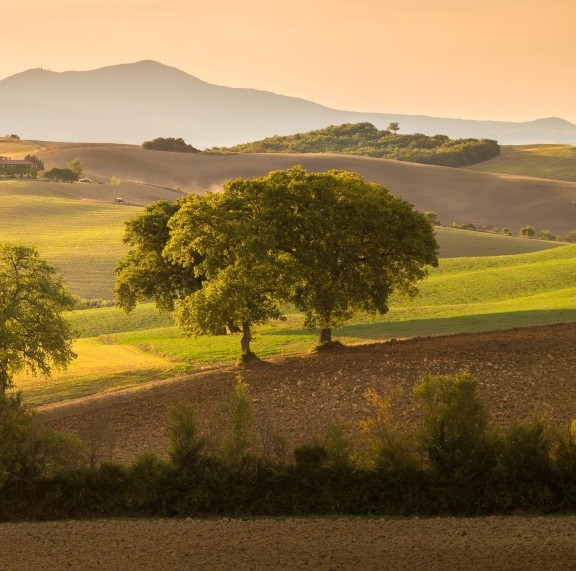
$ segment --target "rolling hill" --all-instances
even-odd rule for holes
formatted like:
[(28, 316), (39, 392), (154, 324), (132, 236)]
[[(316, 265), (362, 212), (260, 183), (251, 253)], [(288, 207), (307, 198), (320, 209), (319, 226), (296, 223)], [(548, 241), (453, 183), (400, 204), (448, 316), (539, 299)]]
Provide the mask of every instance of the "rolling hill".
[[(83, 160), (86, 174), (95, 180), (106, 181), (115, 174), (121, 180), (180, 189), (187, 192), (200, 192), (219, 189), (226, 180), (241, 177), (263, 176), (272, 170), (285, 169), (300, 163), (309, 171), (323, 171), (337, 169), (357, 172), (367, 180), (386, 185), (392, 193), (414, 204), (419, 211), (435, 211), (443, 225), (472, 223), (478, 227), (508, 227), (515, 235), (521, 227), (530, 224), (539, 230), (546, 229), (561, 237), (576, 229), (576, 183), (539, 179), (409, 163), (390, 160), (334, 154), (248, 154), (229, 155), (187, 154), (145, 150), (133, 145), (50, 143), (34, 142), (38, 149), (36, 153), (44, 162), (47, 168), (65, 165), (78, 156)], [(97, 198), (98, 187), (84, 190)], [(135, 195), (129, 201), (137, 203), (143, 202)]]
[(81, 141), (135, 143), (161, 136), (183, 137), (197, 148), (233, 145), (275, 135), (286, 135), (344, 123), (370, 122), (382, 130), (392, 121), (398, 121), (403, 132), (419, 132), (429, 135), (441, 133), (454, 138), (493, 138), (501, 144), (545, 143), (567, 143), (576, 140), (576, 126), (560, 118), (544, 118), (522, 123), (495, 121), (480, 121), (397, 114), (369, 113), (336, 110), (302, 99), (251, 89), (231, 88), (210, 84), (177, 69), (152, 61), (141, 61), (88, 71), (73, 71), (58, 73), (42, 69), (30, 69), (0, 81), (0, 122), (6, 132), (16, 133), (26, 139), (56, 139), (62, 141)]
[(474, 171), (524, 176), (538, 178), (576, 182), (576, 147), (569, 145), (514, 145), (501, 147), (501, 154), (497, 157), (469, 167), (464, 167)]

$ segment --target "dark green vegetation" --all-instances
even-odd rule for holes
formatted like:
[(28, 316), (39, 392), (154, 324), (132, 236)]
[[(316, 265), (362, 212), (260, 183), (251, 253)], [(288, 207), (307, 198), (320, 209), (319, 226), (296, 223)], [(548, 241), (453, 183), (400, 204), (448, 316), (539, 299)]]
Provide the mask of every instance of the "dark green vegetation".
[(478, 394), (478, 381), (466, 372), (453, 376), (425, 375), (413, 389), (421, 419), (408, 427), (403, 424), (393, 394), (371, 393), (372, 411), (359, 422), (355, 440), (343, 426), (333, 426), (321, 437), (290, 451), (281, 432), (271, 423), (256, 418), (247, 384), (240, 378), (222, 406), (224, 424), (217, 438), (201, 432), (195, 405), (182, 402), (172, 410), (168, 459), (145, 453), (128, 465), (100, 461), (96, 447), (70, 435), (39, 429), (17, 397), (0, 398), (0, 466), (0, 519), (4, 521), (97, 517), (277, 516), (312, 515), (469, 515), (510, 514), (520, 510), (535, 513), (567, 512), (576, 510), (576, 437), (574, 425), (558, 430), (542, 416), (504, 428), (491, 424), (484, 404)]
[(164, 151), (186, 153), (197, 153), (201, 151), (186, 143), (183, 138), (175, 138), (171, 137), (167, 138), (160, 137), (152, 140), (143, 142), (142, 147), (147, 150)]
[[(420, 133), (408, 135), (400, 135), (389, 130), (379, 130), (370, 123), (357, 123), (340, 125), (294, 135), (269, 137), (260, 141), (242, 144), (226, 148), (215, 148), (210, 151), (218, 151), (248, 153), (341, 153), (399, 160), (425, 164), (455, 167), (470, 165), (491, 159), (500, 153), (500, 148), (496, 141), (485, 139), (463, 139), (453, 140), (444, 135), (427, 136)], [(398, 124), (390, 124), (396, 127), (394, 131), (398, 130)]]
[(481, 164), (475, 165), (470, 170), (522, 176), (576, 182), (576, 146), (568, 145), (513, 145), (508, 146), (502, 146), (500, 155)]
[(46, 179), (54, 181), (71, 182), (77, 181), (79, 179), (79, 175), (75, 172), (69, 168), (61, 168), (55, 167), (51, 169), (42, 172), (42, 177)]
[(24, 369), (47, 376), (53, 366), (64, 367), (75, 357), (72, 347), (73, 331), (62, 313), (73, 308), (73, 298), (66, 292), (56, 271), (41, 258), (33, 247), (20, 244), (0, 244), (0, 395), (4, 395), (5, 391), (12, 386), (14, 375)]
[(172, 204), (165, 202), (154, 203), (128, 224), (125, 240), (132, 248), (119, 265), (116, 291), (118, 304), (129, 312), (138, 303), (153, 298), (160, 309), (173, 310), (175, 301), (180, 300), (175, 320), (191, 335), (211, 334), (242, 329), (241, 349), (245, 359), (251, 355), (252, 326), (283, 317), (280, 303), (289, 303), (305, 314), (305, 327), (321, 330), (320, 343), (332, 343), (331, 330), (347, 321), (357, 312), (385, 314), (388, 310), (388, 297), (395, 291), (412, 298), (416, 292), (415, 284), (427, 275), (427, 266), (437, 266), (437, 247), (430, 221), (407, 202), (394, 197), (382, 186), (366, 182), (357, 174), (340, 171), (309, 173), (300, 166), (284, 171), (273, 171), (265, 177), (233, 180), (225, 184), (222, 193), (187, 196)]

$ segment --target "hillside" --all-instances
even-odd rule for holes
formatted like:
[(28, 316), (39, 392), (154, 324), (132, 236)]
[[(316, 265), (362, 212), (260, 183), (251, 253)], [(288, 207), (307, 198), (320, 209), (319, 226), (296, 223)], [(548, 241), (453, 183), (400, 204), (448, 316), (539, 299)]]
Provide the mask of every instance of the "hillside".
[(411, 391), (414, 384), (425, 373), (451, 375), (465, 369), (479, 379), (481, 396), (487, 404), (494, 420), (502, 424), (509, 424), (515, 420), (526, 420), (534, 413), (546, 413), (555, 421), (564, 425), (574, 418), (576, 355), (573, 350), (576, 339), (576, 324), (566, 324), (496, 332), (426, 338), (351, 346), (336, 352), (331, 351), (269, 360), (247, 367), (228, 367), (186, 375), (176, 379), (141, 385), (135, 390), (116, 391), (84, 399), (45, 406), (40, 409), (41, 418), (51, 426), (76, 432), (89, 439), (101, 434), (101, 450), (107, 457), (128, 460), (146, 451), (154, 451), (165, 456), (167, 449), (167, 427), (170, 405), (191, 400), (197, 404), (204, 431), (216, 432), (223, 417), (221, 405), (240, 373), (249, 386), (260, 419), (267, 419), (287, 437), (290, 447), (320, 438), (331, 424), (338, 423), (354, 428), (360, 419), (372, 413), (366, 397), (367, 389), (374, 388), (383, 393), (397, 386), (401, 391), (398, 409), (403, 423), (414, 422), (417, 416)]
[(474, 171), (495, 173), (576, 182), (576, 148), (571, 145), (518, 145), (516, 146), (502, 146), (500, 156), (466, 168)]
[(198, 148), (233, 145), (276, 135), (287, 135), (344, 123), (369, 122), (384, 130), (391, 121), (398, 121), (403, 132), (419, 132), (428, 135), (445, 134), (452, 138), (484, 138), (497, 140), (502, 144), (547, 143), (567, 143), (576, 140), (576, 126), (560, 118), (543, 118), (521, 123), (497, 121), (479, 121), (384, 113), (362, 113), (332, 109), (306, 100), (253, 89), (224, 87), (210, 84), (177, 69), (154, 61), (141, 61), (86, 71), (53, 72), (43, 69), (29, 69), (0, 81), (0, 122), (6, 132), (13, 132), (27, 139), (57, 139), (61, 141), (83, 141), (129, 143), (137, 144), (156, 137), (182, 137)]
[[(500, 154), (500, 147), (495, 140), (462, 139), (454, 140), (444, 135), (427, 136), (420, 133), (412, 134), (399, 134), (388, 129), (380, 130), (370, 123), (358, 123), (333, 126), (318, 130), (281, 137), (275, 136), (261, 140), (229, 147), (212, 149), (212, 151), (250, 153), (336, 153), (392, 159), (424, 164), (455, 167), (475, 164), (492, 158)], [(392, 124), (396, 132), (399, 128), (397, 124)]]
[(576, 206), (576, 183), (553, 181), (506, 175), (474, 172), (467, 170), (416, 164), (391, 160), (333, 154), (250, 154), (226, 155), (186, 154), (144, 150), (139, 146), (102, 144), (98, 145), (63, 143), (59, 144), (36, 142), (37, 154), (44, 162), (47, 169), (65, 165), (78, 156), (83, 160), (86, 174), (96, 180), (107, 181), (113, 174), (122, 180), (181, 189), (187, 192), (199, 192), (219, 189), (226, 180), (239, 177), (263, 176), (272, 170), (285, 169), (300, 163), (309, 171), (322, 171), (337, 169), (357, 172), (369, 181), (386, 185), (392, 193), (414, 204), (418, 210), (436, 212), (444, 225), (472, 223), (478, 227), (508, 227), (515, 235), (521, 227), (529, 224), (538, 229), (548, 229), (558, 236), (564, 236), (576, 228), (574, 213)]

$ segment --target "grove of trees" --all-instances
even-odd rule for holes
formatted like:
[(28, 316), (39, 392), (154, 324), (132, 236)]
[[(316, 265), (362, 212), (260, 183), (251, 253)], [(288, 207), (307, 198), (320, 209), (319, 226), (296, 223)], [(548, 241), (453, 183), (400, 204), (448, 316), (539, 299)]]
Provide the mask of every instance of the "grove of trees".
[(199, 153), (200, 151), (191, 145), (186, 143), (183, 138), (176, 138), (170, 137), (166, 138), (162, 137), (158, 137), (158, 138), (148, 141), (143, 142), (141, 146), (145, 149), (150, 150), (192, 153)]
[(411, 296), (417, 292), (415, 284), (426, 276), (428, 266), (436, 266), (438, 249), (431, 222), (406, 202), (391, 195), (384, 186), (366, 182), (359, 174), (342, 171), (311, 173), (298, 166), (284, 171), (274, 171), (263, 177), (227, 181), (222, 193), (185, 196), (172, 204), (165, 201), (155, 202), (127, 223), (125, 241), (131, 248), (117, 267), (116, 296), (118, 305), (130, 312), (137, 303), (152, 298), (160, 310), (176, 310), (176, 320), (186, 333), (194, 335), (242, 329), (241, 347), (244, 358), (252, 355), (250, 345), (254, 325), (281, 318), (283, 305), (289, 303), (305, 314), (306, 327), (320, 330), (320, 344), (332, 343), (332, 331), (358, 312), (387, 312), (389, 295), (395, 291)]
[(293, 135), (268, 137), (260, 141), (236, 145), (235, 147), (210, 149), (215, 152), (264, 153), (278, 152), (287, 153), (342, 153), (400, 160), (419, 163), (453, 167), (465, 166), (485, 161), (500, 154), (500, 147), (496, 141), (487, 139), (451, 139), (445, 135), (428, 136), (420, 133), (400, 135), (396, 133), (400, 128), (397, 122), (390, 123), (387, 130), (378, 130), (372, 123), (345, 124)]

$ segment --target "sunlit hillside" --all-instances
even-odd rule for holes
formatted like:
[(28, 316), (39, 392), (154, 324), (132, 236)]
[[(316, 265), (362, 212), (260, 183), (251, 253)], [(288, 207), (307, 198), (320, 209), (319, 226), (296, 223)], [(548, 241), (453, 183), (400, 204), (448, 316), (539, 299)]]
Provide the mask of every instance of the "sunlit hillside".
[(576, 147), (569, 145), (518, 145), (514, 146), (501, 146), (501, 155), (485, 162), (468, 167), (469, 170), (540, 178), (565, 181), (576, 182)]

